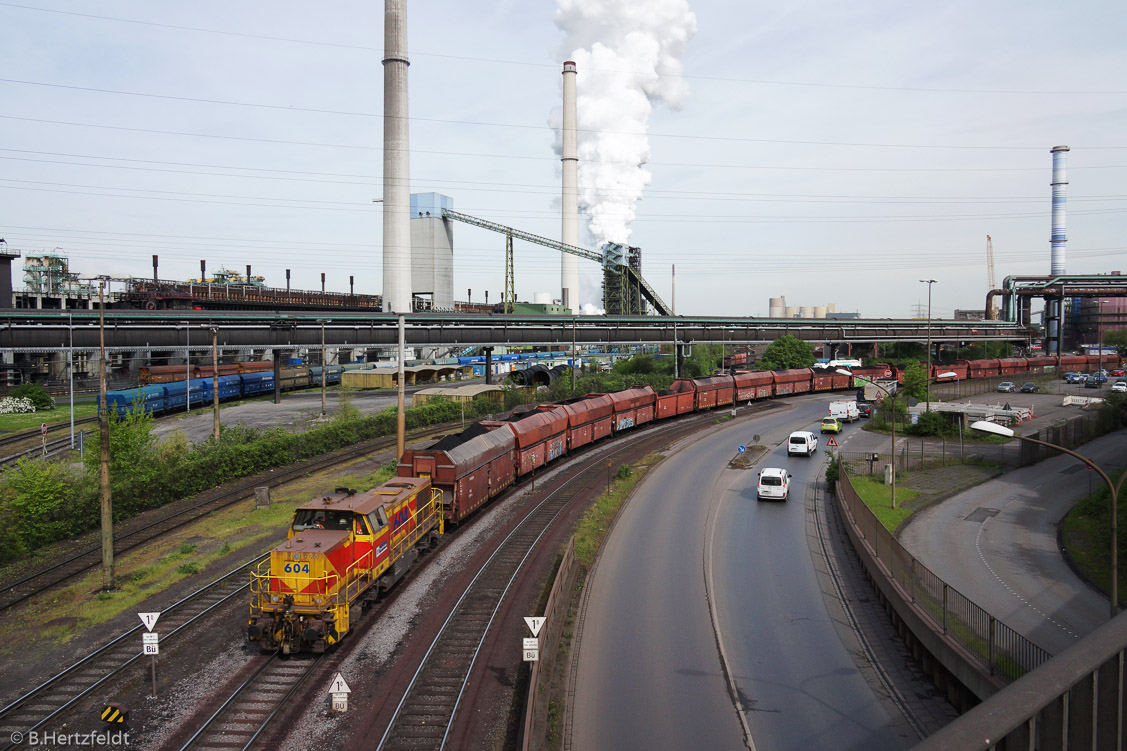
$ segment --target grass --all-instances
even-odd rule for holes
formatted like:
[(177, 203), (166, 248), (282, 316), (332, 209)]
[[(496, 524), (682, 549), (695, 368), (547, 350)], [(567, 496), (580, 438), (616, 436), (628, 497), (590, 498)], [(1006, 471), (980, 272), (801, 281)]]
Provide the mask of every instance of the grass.
[[(890, 533), (894, 533), (896, 528), (914, 512), (900, 505), (894, 510), (891, 506), (891, 486), (887, 486), (870, 478), (861, 476), (851, 476), (850, 480), (858, 494), (882, 524)], [(919, 495), (919, 491), (898, 487), (897, 492), (897, 502), (901, 504)]]
[[(64, 424), (69, 424), (70, 418), (69, 401), (56, 398), (56, 405), (54, 409), (22, 414), (8, 414), (0, 415), (0, 432), (18, 432), (31, 430), (39, 427), (44, 422), (50, 426)], [(74, 409), (75, 420), (97, 416), (97, 405), (93, 402), (76, 402)]]
[(617, 478), (612, 482), (608, 491), (599, 497), (578, 523), (575, 535), (575, 550), (576, 558), (583, 567), (590, 568), (605, 537), (610, 525), (624, 501), (633, 489), (644, 477), (650, 468), (664, 457), (659, 454), (650, 454), (635, 466), (629, 476)]
[[(1066, 552), (1076, 567), (1098, 587), (1105, 592), (1110, 591), (1111, 552), (1110, 517), (1110, 498), (1105, 484), (1098, 478), (1094, 478), (1093, 493), (1082, 498), (1075, 504), (1064, 519), (1062, 537)], [(1123, 600), (1126, 583), (1123, 568), (1125, 548), (1121, 541), (1120, 552), (1119, 600)], [(1111, 474), (1112, 481), (1117, 482), (1123, 471)]]

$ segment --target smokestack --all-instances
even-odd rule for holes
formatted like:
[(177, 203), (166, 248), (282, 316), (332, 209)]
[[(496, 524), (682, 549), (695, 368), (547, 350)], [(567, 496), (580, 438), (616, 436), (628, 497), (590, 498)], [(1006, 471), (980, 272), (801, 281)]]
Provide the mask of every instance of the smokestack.
[(154, 254), (152, 257), (153, 261), (153, 281), (156, 282), (158, 281), (158, 255)]
[[(565, 244), (578, 246), (577, 132), (576, 87), (576, 64), (571, 60), (563, 63), (562, 157), (562, 212), (561, 241)], [(561, 253), (561, 267), (562, 305), (577, 314), (579, 308), (578, 290), (579, 284), (578, 258), (570, 253)]]
[(201, 259), (200, 263), (201, 273), (201, 282), (206, 282), (206, 260)]
[(1067, 154), (1070, 150), (1067, 145), (1052, 147), (1052, 209), (1051, 232), (1051, 262), (1050, 275), (1065, 274), (1066, 248), (1066, 231), (1067, 175)]
[(383, 307), (385, 312), (411, 313), (412, 290), (409, 209), (409, 180), (407, 74), (409, 62), (407, 58), (406, 0), (385, 0), (384, 115), (383, 208)]
[(320, 277), (321, 275), (321, 288), (323, 294), (325, 291), (325, 280), (326, 276), (325, 272), (321, 272)]
[(252, 265), (247, 263), (246, 268), (246, 283), (249, 284), (251, 280), (252, 270)]
[(290, 290), (290, 285), (291, 273), (290, 269), (286, 269), (286, 288), (288, 293)]
[(350, 295), (354, 295), (354, 275), (350, 275), (349, 280), (350, 278)]

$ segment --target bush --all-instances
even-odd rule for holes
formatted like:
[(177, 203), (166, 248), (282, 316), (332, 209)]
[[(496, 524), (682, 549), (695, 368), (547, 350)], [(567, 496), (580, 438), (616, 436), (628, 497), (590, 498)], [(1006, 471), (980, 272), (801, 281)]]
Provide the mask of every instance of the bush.
[(907, 426), (906, 433), (911, 435), (939, 437), (957, 434), (957, 430), (946, 414), (936, 411), (919, 413), (917, 424)]
[(836, 485), (836, 482), (839, 480), (841, 463), (839, 455), (834, 454), (826, 468), (825, 479), (832, 490)]
[(23, 398), (27, 399), (34, 405), (35, 409), (29, 411), (44, 410), (49, 410), (55, 408), (55, 401), (43, 386), (36, 384), (27, 383), (19, 386), (13, 389), (9, 392), (9, 397)]
[(6, 396), (0, 399), (0, 414), (23, 414), (36, 412), (36, 407), (29, 399), (21, 397)]

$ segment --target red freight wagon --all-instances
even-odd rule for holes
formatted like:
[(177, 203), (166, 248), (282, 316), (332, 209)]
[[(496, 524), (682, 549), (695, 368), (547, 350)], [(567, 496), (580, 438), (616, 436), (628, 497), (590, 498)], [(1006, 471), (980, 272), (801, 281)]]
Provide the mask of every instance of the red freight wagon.
[(1056, 366), (1057, 358), (1054, 356), (1040, 356), (1027, 358), (1028, 370), (1031, 372), (1041, 373), (1050, 372)]
[(812, 371), (806, 367), (801, 369), (793, 369), (773, 371), (775, 386), (775, 395), (779, 396), (807, 392), (811, 391), (812, 379)]
[(977, 378), (997, 376), (1001, 374), (999, 361), (996, 359), (981, 359), (977, 360), (970, 360), (968, 363), (968, 374), (970, 378)]
[(202, 378), (214, 378), (216, 369), (220, 376), (239, 374), (239, 364), (221, 364), (216, 368), (210, 365), (205, 365), (197, 366), (195, 377)]
[(197, 377), (197, 366), (179, 365), (150, 365), (139, 367), (139, 384), (167, 383), (186, 380), (189, 376), (193, 378)]
[(956, 375), (937, 378), (937, 381), (944, 382), (959, 380), (965, 380), (968, 375), (969, 366), (967, 360), (959, 360), (952, 364), (948, 363), (932, 364), (932, 377), (935, 378), (941, 374), (953, 373)]
[(679, 379), (672, 382), (669, 389), (663, 390), (657, 393), (655, 407), (657, 419), (664, 419), (694, 411), (696, 390), (693, 381), (686, 379)]
[(696, 409), (701, 410), (734, 403), (733, 402), (735, 394), (734, 380), (732, 376), (714, 376), (703, 378), (693, 379), (697, 394)]
[(561, 405), (568, 418), (568, 449), (572, 450), (610, 435), (612, 431), (612, 421), (614, 410), (614, 404), (610, 394), (588, 394), (584, 397), (580, 397), (565, 401)]
[(609, 394), (614, 404), (614, 413), (613, 424), (615, 432), (637, 426), (653, 420), (655, 416), (655, 401), (656, 393), (651, 386), (635, 386), (627, 389)]
[(1024, 358), (1003, 358), (998, 361), (1001, 373), (1001, 375), (1011, 375), (1026, 372), (1028, 368), (1027, 360)]
[(1061, 355), (1059, 359), (1059, 366), (1062, 371), (1081, 371), (1085, 369), (1087, 365), (1087, 358), (1083, 355)]
[(773, 374), (769, 371), (757, 371), (755, 372), (741, 373), (734, 376), (737, 401), (747, 401), (771, 397), (774, 381)]
[(516, 457), (517, 475), (522, 476), (542, 466), (566, 453), (568, 414), (556, 405), (539, 405), (524, 411), (516, 412), (504, 420), (482, 422), (485, 426), (507, 425), (516, 437)]
[(430, 478), (433, 487), (441, 491), (444, 517), (447, 521), (458, 522), (511, 484), (516, 476), (514, 459), (516, 440), (511, 430), (502, 425), (475, 423), (459, 434), (446, 436), (426, 449), (409, 449), (405, 451), (397, 467), (397, 475), (405, 477)]
[(834, 371), (831, 369), (815, 368), (811, 368), (812, 391), (828, 391), (833, 389), (833, 377)]
[(269, 370), (273, 370), (274, 366), (274, 361), (249, 361), (247, 362), (239, 363), (239, 373), (247, 373), (264, 371)]

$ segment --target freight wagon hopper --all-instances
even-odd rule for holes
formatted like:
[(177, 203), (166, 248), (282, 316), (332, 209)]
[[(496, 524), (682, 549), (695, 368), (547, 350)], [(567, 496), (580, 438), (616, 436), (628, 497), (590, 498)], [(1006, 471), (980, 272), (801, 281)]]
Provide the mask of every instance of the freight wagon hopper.
[(811, 368), (813, 391), (826, 391), (844, 389), (849, 388), (851, 377), (837, 373), (835, 369)]
[(610, 435), (612, 431), (612, 422), (614, 414), (614, 402), (611, 395), (594, 393), (562, 402), (560, 406), (567, 415), (568, 423), (568, 450), (572, 451), (583, 445), (587, 445)]
[(515, 476), (514, 456), (516, 448), (516, 437), (505, 425), (494, 423), (474, 423), (461, 433), (446, 436), (425, 449), (409, 449), (405, 451), (397, 467), (397, 474), (402, 477), (428, 478), (439, 492), (445, 521), (457, 523), (513, 483)]
[[(809, 392), (812, 386), (812, 370), (808, 369), (793, 369), (772, 371), (775, 383), (775, 396), (781, 396)], [(857, 371), (853, 370), (855, 376)]]
[(686, 379), (679, 379), (672, 382), (669, 388), (658, 392), (656, 396), (656, 411), (658, 419), (665, 419), (694, 411), (696, 396), (696, 388), (692, 380)]
[(618, 431), (642, 425), (655, 419), (655, 410), (656, 392), (651, 386), (635, 386), (630, 388), (610, 394), (614, 407), (614, 431)]
[(735, 388), (733, 376), (716, 376), (703, 378), (693, 379), (696, 389), (696, 410), (710, 409), (717, 406), (732, 404), (735, 397)]
[(507, 426), (516, 438), (516, 454), (515, 458), (518, 477), (529, 473), (566, 453), (568, 420), (567, 413), (556, 404), (543, 404), (521, 411), (517, 411), (503, 420), (482, 422), (486, 426)]

